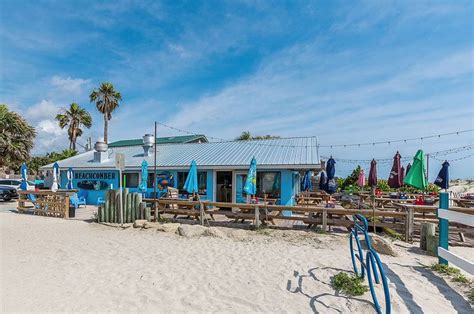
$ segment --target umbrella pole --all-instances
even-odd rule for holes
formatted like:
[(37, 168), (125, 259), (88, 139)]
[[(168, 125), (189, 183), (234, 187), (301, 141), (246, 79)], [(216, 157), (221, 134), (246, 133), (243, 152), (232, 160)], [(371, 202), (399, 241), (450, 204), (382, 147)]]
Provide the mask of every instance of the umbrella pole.
[(155, 216), (153, 220), (158, 221), (159, 217), (158, 209), (156, 205), (157, 199), (156, 200), (157, 194), (157, 156), (156, 158), (157, 150), (156, 140), (157, 134), (157, 122), (155, 122), (154, 129), (154, 139), (155, 143), (153, 143), (154, 145), (154, 188), (153, 207)]
[(375, 235), (376, 233), (376, 229), (375, 212), (375, 189), (376, 188), (372, 187), (372, 201), (373, 217), (373, 231)]

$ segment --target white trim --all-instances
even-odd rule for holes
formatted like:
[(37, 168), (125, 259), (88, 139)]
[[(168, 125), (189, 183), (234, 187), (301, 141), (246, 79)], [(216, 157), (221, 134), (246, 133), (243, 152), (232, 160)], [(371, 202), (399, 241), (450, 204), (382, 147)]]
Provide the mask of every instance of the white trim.
[[(287, 164), (263, 165), (259, 164), (258, 167), (261, 170), (307, 170), (317, 170), (321, 169), (321, 164)], [(67, 166), (60, 166), (60, 170), (66, 170), (70, 167), (72, 167), (74, 172), (75, 170), (92, 171), (96, 171), (117, 170), (114, 165), (103, 166), (99, 164), (90, 163), (92, 164), (85, 166), (73, 166), (75, 165)], [(198, 165), (203, 171), (206, 170), (229, 171), (234, 170), (248, 170), (248, 165), (223, 165), (219, 166), (209, 165)], [(174, 170), (189, 169), (189, 165), (187, 166), (183, 165), (181, 166), (157, 166), (157, 170)], [(125, 169), (127, 171), (141, 171), (141, 166), (127, 166), (126, 164)], [(39, 169), (42, 170), (49, 170), (53, 168), (48, 166), (44, 166)], [(153, 167), (153, 165), (149, 165), (149, 167)]]
[(474, 264), (467, 260), (445, 249), (441, 247), (438, 247), (438, 253), (439, 257), (443, 258), (449, 262), (452, 263), (463, 270), (471, 274), (472, 275), (474, 275)]
[(217, 188), (217, 170), (210, 170), (212, 171), (213, 179), (213, 192), (212, 201), (216, 202)]
[(446, 219), (450, 221), (451, 222), (456, 222), (465, 225), (469, 226), (474, 227), (474, 215), (462, 213), (450, 210), (443, 209), (439, 208), (438, 211), (438, 218)]

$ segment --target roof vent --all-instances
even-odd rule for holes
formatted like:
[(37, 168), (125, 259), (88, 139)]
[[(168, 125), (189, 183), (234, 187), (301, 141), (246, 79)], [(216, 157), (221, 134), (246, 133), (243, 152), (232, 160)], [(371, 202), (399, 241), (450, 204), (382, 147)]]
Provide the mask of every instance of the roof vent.
[(94, 148), (95, 149), (94, 154), (94, 162), (102, 163), (103, 162), (107, 160), (108, 160), (108, 155), (106, 152), (108, 148), (107, 142), (106, 144), (103, 139), (104, 138), (99, 138), (97, 142), (95, 143)]
[(152, 147), (153, 147), (155, 143), (155, 139), (154, 135), (150, 134), (145, 134), (143, 137), (143, 144), (144, 156), (149, 156), (153, 154)]

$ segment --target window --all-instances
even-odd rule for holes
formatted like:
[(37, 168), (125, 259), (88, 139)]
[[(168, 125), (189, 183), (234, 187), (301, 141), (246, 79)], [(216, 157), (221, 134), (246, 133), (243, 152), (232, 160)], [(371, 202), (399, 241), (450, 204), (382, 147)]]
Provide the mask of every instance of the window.
[(269, 198), (280, 198), (281, 181), (280, 172), (257, 172), (257, 193), (259, 197), (263, 197), (265, 193)]
[(139, 183), (139, 174), (137, 173), (124, 173), (123, 175), (125, 178), (125, 187), (130, 188), (134, 188), (138, 187)]
[[(202, 171), (198, 171), (198, 194), (201, 195), (206, 195), (207, 193), (207, 172)], [(184, 186), (188, 173), (189, 172), (178, 172), (178, 185), (179, 193), (182, 194), (188, 194), (188, 192), (184, 190)]]
[[(272, 198), (276, 199), (280, 198), (281, 184), (281, 172), (257, 172), (257, 196), (261, 198), (266, 194), (267, 198)], [(236, 196), (237, 202), (245, 202), (245, 193), (243, 190), (247, 176), (245, 173), (241, 175), (237, 175), (237, 194)]]

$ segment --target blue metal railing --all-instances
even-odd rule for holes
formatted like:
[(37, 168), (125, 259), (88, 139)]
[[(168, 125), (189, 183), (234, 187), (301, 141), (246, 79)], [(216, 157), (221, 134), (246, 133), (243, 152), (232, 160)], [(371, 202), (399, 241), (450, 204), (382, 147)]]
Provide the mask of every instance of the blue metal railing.
[[(359, 214), (353, 215), (354, 227), (350, 235), (350, 245), (351, 257), (354, 270), (357, 276), (364, 278), (366, 273), (375, 309), (376, 309), (377, 313), (381, 314), (382, 310), (375, 291), (374, 280), (377, 285), (378, 284), (382, 283), (384, 293), (385, 305), (385, 313), (391, 313), (390, 293), (389, 292), (387, 280), (383, 266), (378, 254), (372, 247), (369, 235), (368, 234), (368, 223), (366, 218)], [(363, 234), (367, 248), (365, 256), (365, 263), (364, 260), (364, 256), (362, 246), (358, 235)], [(353, 240), (355, 240), (357, 247), (357, 251), (354, 249)]]

